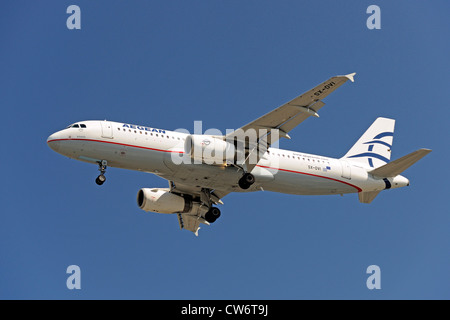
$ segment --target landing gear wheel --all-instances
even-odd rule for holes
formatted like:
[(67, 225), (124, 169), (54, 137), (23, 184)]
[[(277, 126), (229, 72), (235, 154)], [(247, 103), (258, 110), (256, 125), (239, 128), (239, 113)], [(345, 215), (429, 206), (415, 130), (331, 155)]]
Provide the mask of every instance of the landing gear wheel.
[(107, 161), (105, 160), (100, 160), (102, 161), (98, 162), (100, 174), (96, 179), (95, 181), (97, 184), (98, 185), (102, 185), (106, 180), (106, 178), (104, 174), (106, 173), (107, 163)]
[(209, 211), (205, 214), (205, 220), (210, 223), (212, 223), (214, 222), (220, 217), (221, 213), (219, 209), (215, 207), (211, 207)]
[(253, 185), (255, 181), (255, 177), (250, 173), (244, 173), (244, 174), (241, 178), (238, 183), (240, 187), (240, 188), (244, 189), (248, 189), (251, 185)]
[(98, 176), (95, 181), (98, 185), (102, 185), (106, 180), (106, 177), (102, 174)]

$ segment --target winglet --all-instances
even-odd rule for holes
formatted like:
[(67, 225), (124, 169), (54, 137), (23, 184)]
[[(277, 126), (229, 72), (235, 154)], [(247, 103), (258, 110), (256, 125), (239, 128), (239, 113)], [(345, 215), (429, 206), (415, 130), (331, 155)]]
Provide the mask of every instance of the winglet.
[(347, 78), (352, 82), (354, 82), (354, 77), (356, 74), (357, 73), (353, 73), (345, 75), (346, 79)]

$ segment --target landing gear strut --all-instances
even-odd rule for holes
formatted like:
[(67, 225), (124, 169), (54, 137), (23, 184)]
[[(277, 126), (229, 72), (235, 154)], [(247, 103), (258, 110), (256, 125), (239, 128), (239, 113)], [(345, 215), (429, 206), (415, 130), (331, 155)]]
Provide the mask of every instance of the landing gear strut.
[(238, 182), (239, 186), (243, 189), (247, 189), (252, 185), (254, 184), (255, 180), (255, 178), (253, 174), (247, 172), (242, 176)]
[(97, 185), (102, 185), (106, 180), (106, 178), (104, 174), (106, 173), (107, 163), (107, 161), (105, 160), (103, 160), (99, 162), (99, 170), (101, 174), (97, 177), (95, 181)]
[(210, 223), (212, 223), (216, 221), (220, 216), (221, 212), (220, 211), (217, 207), (211, 207), (207, 213), (205, 215), (205, 220)]

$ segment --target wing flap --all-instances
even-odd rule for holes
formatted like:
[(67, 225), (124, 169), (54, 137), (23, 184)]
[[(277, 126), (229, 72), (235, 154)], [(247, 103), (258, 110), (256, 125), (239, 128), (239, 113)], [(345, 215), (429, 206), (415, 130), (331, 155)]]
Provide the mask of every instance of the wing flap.
[[(314, 111), (317, 115), (317, 112), (326, 104), (322, 101), (318, 101), (311, 106), (306, 110), (310, 110), (310, 112), (304, 110), (304, 109), (299, 110), (302, 111), (298, 113), (293, 117), (281, 125), (279, 128), (285, 132), (289, 132), (297, 126), (302, 122), (312, 115), (314, 116), (314, 114), (309, 113)], [(296, 107), (297, 109), (300, 107)]]
[[(195, 186), (191, 186), (186, 184), (175, 183), (174, 181), (169, 180), (170, 191), (177, 194), (185, 195), (189, 195), (196, 201), (202, 203), (202, 205), (209, 207), (213, 204), (224, 204), (220, 199), (230, 193), (229, 191), (207, 189)], [(198, 211), (187, 213), (177, 213), (178, 222), (179, 222), (180, 229), (184, 229), (188, 230), (192, 232), (197, 236), (200, 228), (200, 223), (211, 225), (203, 216), (204, 212)]]
[(199, 226), (201, 222), (206, 224), (208, 225), (210, 224), (200, 217), (198, 217), (190, 215), (178, 213), (177, 215), (180, 228), (180, 229), (184, 229), (188, 230), (192, 232), (197, 236), (198, 236), (198, 232), (200, 228), (200, 226)]

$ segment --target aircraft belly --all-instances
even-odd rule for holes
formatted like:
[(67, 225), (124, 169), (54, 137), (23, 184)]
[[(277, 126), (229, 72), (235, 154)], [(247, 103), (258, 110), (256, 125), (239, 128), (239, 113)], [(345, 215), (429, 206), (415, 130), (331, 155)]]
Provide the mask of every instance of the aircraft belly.
[(154, 150), (131, 147), (120, 144), (116, 144), (90, 141), (82, 141), (70, 140), (65, 142), (65, 155), (82, 161), (93, 162), (103, 160), (107, 160), (110, 167), (114, 167), (141, 171), (154, 173), (163, 172), (170, 172), (170, 170), (163, 162), (163, 152)]
[(144, 149), (144, 150), (131, 147), (126, 147), (126, 150), (117, 150), (112, 156), (117, 162), (117, 167), (127, 167), (131, 169), (141, 171), (153, 173), (166, 172), (170, 171), (168, 167), (164, 164), (163, 159), (163, 152), (160, 151)]
[(237, 172), (236, 168), (221, 166), (217, 166), (202, 164), (180, 164), (176, 165), (172, 163), (165, 163), (171, 168), (171, 173), (164, 175), (159, 175), (162, 177), (169, 180), (198, 187), (213, 189), (218, 189), (232, 191), (239, 191), (234, 189), (238, 188), (237, 183), (243, 172)]
[(291, 194), (304, 195), (323, 195), (332, 194), (353, 193), (358, 191), (356, 187), (351, 186), (348, 182), (340, 182), (340, 180), (329, 177), (324, 177), (298, 173), (285, 172), (280, 170), (275, 175), (274, 181), (263, 185), (264, 190)]

